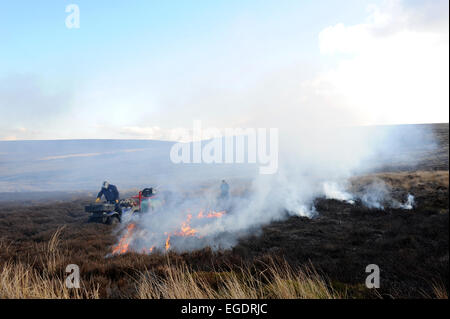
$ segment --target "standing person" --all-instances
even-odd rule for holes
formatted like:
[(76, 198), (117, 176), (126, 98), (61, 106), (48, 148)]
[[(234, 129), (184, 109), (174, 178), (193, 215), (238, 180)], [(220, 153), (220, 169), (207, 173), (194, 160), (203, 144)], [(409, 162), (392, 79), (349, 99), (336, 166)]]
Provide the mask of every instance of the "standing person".
[(228, 183), (224, 180), (223, 179), (220, 187), (221, 191), (220, 196), (221, 199), (227, 199), (229, 196), (229, 187)]

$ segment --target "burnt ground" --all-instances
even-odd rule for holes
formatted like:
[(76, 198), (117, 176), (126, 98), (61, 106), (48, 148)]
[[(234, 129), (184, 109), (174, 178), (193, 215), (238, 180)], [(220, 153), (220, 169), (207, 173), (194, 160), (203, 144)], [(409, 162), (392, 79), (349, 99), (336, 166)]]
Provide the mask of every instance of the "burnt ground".
[(367, 275), (364, 270), (368, 264), (375, 264), (380, 267), (381, 288), (378, 293), (398, 297), (417, 297), (428, 292), (431, 283), (444, 283), (448, 291), (449, 273), (449, 246), (448, 171), (438, 171), (431, 174), (420, 172), (389, 175), (385, 173), (379, 176), (394, 185), (394, 189), (406, 179), (411, 185), (408, 190), (416, 196), (416, 206), (413, 210), (393, 209), (380, 210), (367, 208), (358, 203), (354, 205), (339, 201), (320, 199), (316, 201), (316, 207), (319, 212), (318, 217), (313, 219), (292, 217), (285, 221), (275, 222), (265, 227), (260, 236), (254, 236), (240, 243), (234, 250), (241, 255), (255, 257), (263, 254), (267, 251), (279, 256), (283, 256), (292, 264), (303, 264), (309, 262), (332, 280), (352, 284), (352, 288), (364, 294), (363, 284)]
[[(41, 270), (46, 266), (42, 258), (52, 234), (62, 226), (60, 246), (61, 257), (58, 261), (61, 276), (66, 265), (72, 263), (79, 265), (83, 280), (98, 283), (102, 298), (129, 298), (135, 296), (133, 276), (139, 271), (151, 269), (157, 272), (166, 264), (168, 257), (172, 262), (183, 261), (198, 271), (213, 272), (249, 264), (257, 266), (269, 258), (285, 259), (293, 266), (313, 265), (316, 270), (328, 278), (335, 289), (347, 290), (349, 297), (360, 298), (386, 297), (403, 298), (433, 296), (432, 285), (437, 284), (449, 289), (449, 246), (448, 169), (448, 126), (438, 127), (443, 151), (426, 155), (424, 165), (407, 170), (398, 169), (365, 176), (352, 180), (353, 187), (357, 190), (374, 179), (381, 179), (392, 188), (393, 197), (403, 200), (408, 192), (415, 196), (416, 206), (411, 210), (388, 208), (384, 210), (369, 209), (358, 203), (354, 205), (334, 200), (317, 199), (316, 206), (319, 216), (313, 219), (290, 217), (282, 221), (274, 221), (252, 236), (242, 239), (232, 250), (215, 252), (208, 249), (187, 253), (157, 253), (149, 255), (130, 253), (105, 259), (116, 239), (112, 227), (107, 225), (87, 223), (88, 217), (84, 211), (84, 205), (90, 202), (90, 198), (27, 203), (0, 202), (0, 267), (10, 261), (20, 261)], [(381, 288), (375, 293), (364, 286), (367, 264), (377, 264), (381, 270)]]

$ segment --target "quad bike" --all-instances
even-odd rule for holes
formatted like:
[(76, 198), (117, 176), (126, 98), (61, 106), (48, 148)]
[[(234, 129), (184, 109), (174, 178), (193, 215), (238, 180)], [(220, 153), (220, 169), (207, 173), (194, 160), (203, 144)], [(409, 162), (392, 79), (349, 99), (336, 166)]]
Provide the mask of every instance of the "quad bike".
[(127, 199), (121, 199), (117, 205), (108, 202), (92, 204), (85, 206), (85, 212), (91, 213), (89, 220), (89, 222), (98, 222), (110, 225), (120, 223), (122, 220), (122, 214), (126, 211), (131, 213), (131, 214), (148, 211), (149, 209), (154, 210), (162, 205), (159, 199), (155, 198), (155, 194), (152, 188), (145, 188), (144, 190), (140, 191), (138, 195)]
[(127, 199), (125, 200), (120, 200), (117, 206), (115, 204), (104, 202), (106, 203), (100, 203), (92, 204), (85, 206), (85, 212), (91, 213), (89, 220), (89, 222), (98, 222), (110, 225), (120, 223), (122, 218), (122, 213), (126, 210), (131, 210), (132, 213), (136, 212), (138, 208), (136, 204), (131, 201)]

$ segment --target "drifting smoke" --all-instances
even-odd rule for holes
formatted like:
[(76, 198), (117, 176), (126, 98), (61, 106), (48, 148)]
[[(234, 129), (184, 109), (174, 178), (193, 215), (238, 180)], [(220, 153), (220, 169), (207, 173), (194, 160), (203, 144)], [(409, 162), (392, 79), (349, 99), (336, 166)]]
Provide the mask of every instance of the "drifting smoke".
[(361, 199), (363, 204), (369, 208), (384, 209), (383, 202), (387, 201), (385, 199), (390, 197), (390, 192), (388, 188), (384, 182), (380, 181), (377, 181), (372, 183), (365, 187), (364, 193)]
[[(353, 204), (357, 202), (374, 209), (396, 208), (412, 209), (414, 205), (414, 196), (409, 194), (404, 204), (393, 198), (391, 189), (381, 180), (375, 180), (356, 193), (348, 189), (350, 178), (377, 170), (393, 164), (393, 159), (403, 154), (406, 150), (419, 145), (433, 145), (428, 133), (419, 127), (405, 127), (402, 134), (389, 128), (375, 128), (343, 129), (336, 131), (323, 130), (319, 132), (314, 130), (306, 130), (295, 138), (280, 139), (279, 168), (277, 174), (269, 175), (249, 174), (245, 180), (230, 179), (231, 195), (227, 198), (220, 198), (220, 178), (209, 184), (199, 182), (199, 175), (206, 181), (212, 177), (202, 175), (203, 165), (196, 167), (196, 183), (181, 175), (169, 185), (161, 186), (161, 192), (156, 196), (161, 203), (159, 208), (150, 209), (142, 214), (124, 217), (125, 228), (120, 232), (119, 242), (113, 249), (113, 253), (122, 253), (130, 250), (148, 253), (158, 250), (188, 251), (208, 247), (215, 249), (226, 249), (235, 245), (240, 237), (257, 232), (263, 225), (292, 216), (313, 217), (320, 213), (314, 206), (314, 200), (319, 197), (338, 200)], [(408, 166), (417, 165), (408, 157)], [(216, 168), (220, 171), (220, 165)]]
[(401, 208), (409, 210), (413, 209), (413, 208), (415, 204), (414, 196), (412, 194), (408, 194), (406, 203), (400, 205), (400, 209)]
[(381, 180), (376, 180), (369, 184), (365, 186), (362, 193), (360, 197), (361, 202), (368, 208), (381, 209), (390, 208), (411, 210), (415, 204), (414, 197), (412, 194), (408, 194), (405, 203), (402, 203), (392, 197), (392, 189)]
[(353, 195), (343, 189), (343, 187), (335, 182), (326, 182), (323, 184), (324, 190), (325, 198), (329, 199), (333, 199), (346, 202), (351, 204), (355, 203)]

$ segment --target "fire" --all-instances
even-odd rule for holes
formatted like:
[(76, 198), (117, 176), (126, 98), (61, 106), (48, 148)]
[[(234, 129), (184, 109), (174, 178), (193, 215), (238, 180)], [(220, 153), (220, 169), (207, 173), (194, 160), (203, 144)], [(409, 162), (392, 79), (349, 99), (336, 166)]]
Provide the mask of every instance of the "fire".
[(187, 219), (183, 222), (181, 226), (180, 231), (176, 231), (171, 234), (168, 234), (167, 237), (166, 241), (165, 246), (166, 251), (168, 251), (171, 245), (170, 244), (170, 239), (171, 235), (176, 236), (184, 237), (189, 236), (195, 236), (195, 235), (198, 231), (190, 226), (190, 222), (192, 218), (192, 214), (187, 214)]
[(212, 211), (205, 215), (202, 209), (197, 216), (197, 218), (219, 218), (223, 216), (226, 212), (224, 211), (218, 212)]
[(122, 254), (128, 251), (129, 246), (132, 239), (132, 235), (134, 231), (136, 224), (132, 223), (128, 225), (128, 226), (125, 233), (120, 240), (118, 244), (114, 247), (113, 246), (112, 254)]
[[(192, 214), (187, 214), (186, 220), (182, 223), (179, 230), (171, 232), (165, 232), (164, 235), (166, 235), (165, 246), (165, 250), (168, 251), (171, 247), (171, 242), (170, 244), (171, 237), (196, 237), (201, 238), (197, 229), (191, 227), (191, 223), (193, 216)], [(127, 227), (125, 232), (119, 241), (117, 245), (113, 247), (112, 254), (122, 254), (127, 252), (132, 241), (133, 236), (136, 229), (136, 224), (131, 222)], [(196, 215), (197, 219), (210, 218), (221, 218), (227, 212), (223, 211), (218, 212), (214, 211), (210, 211), (206, 213), (202, 210)], [(152, 253), (158, 245), (153, 245), (149, 248), (143, 248), (142, 251), (144, 253)]]
[(188, 213), (187, 220), (183, 222), (181, 227), (181, 231), (175, 233), (176, 236), (194, 236), (197, 232), (197, 230), (190, 227), (190, 222), (192, 218), (192, 215)]
[(167, 252), (168, 251), (170, 247), (170, 233), (167, 237), (165, 244), (165, 248)]

